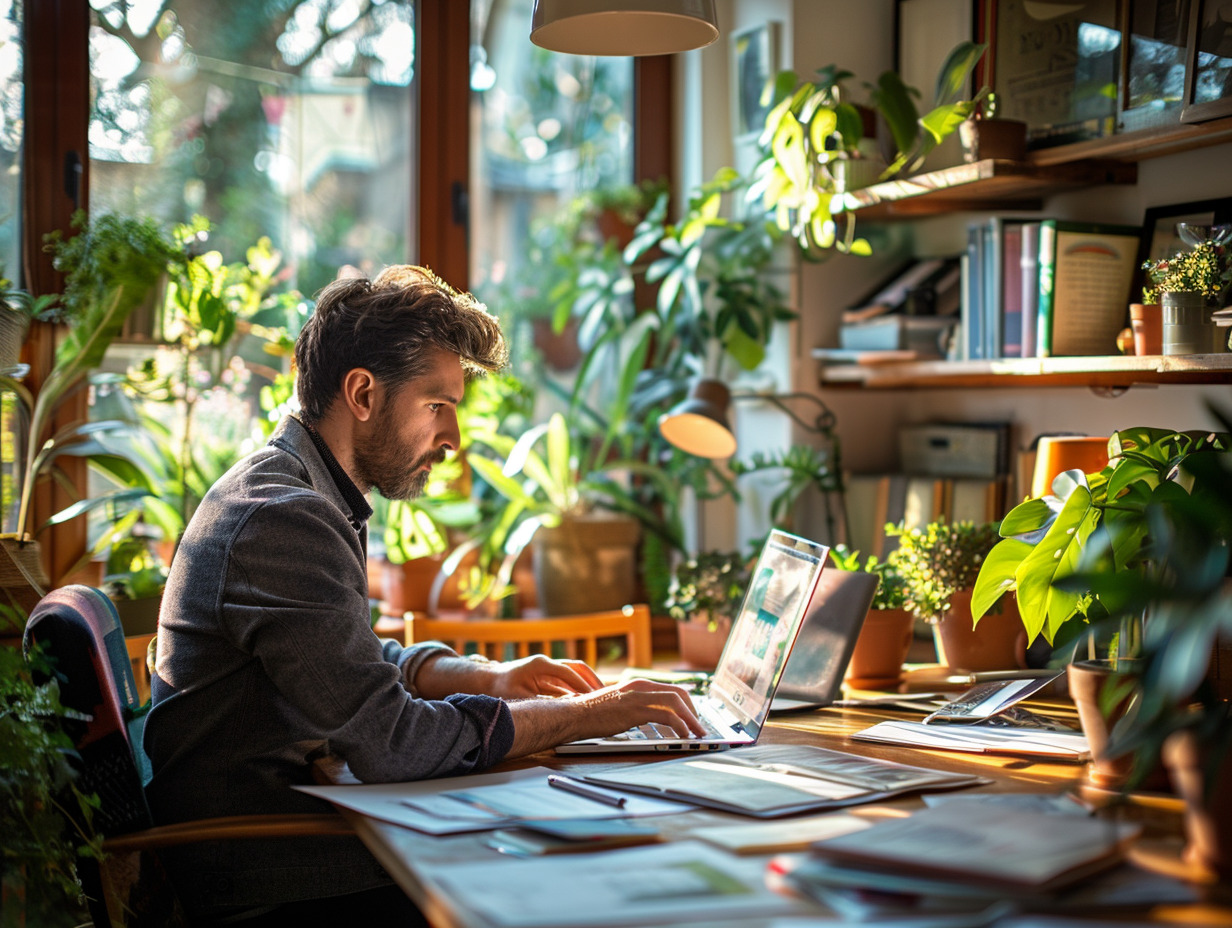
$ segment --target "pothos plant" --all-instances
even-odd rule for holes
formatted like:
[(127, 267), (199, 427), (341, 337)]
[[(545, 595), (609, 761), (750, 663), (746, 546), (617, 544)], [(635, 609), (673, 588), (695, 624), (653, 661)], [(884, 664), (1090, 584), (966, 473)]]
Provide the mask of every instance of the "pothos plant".
[[(767, 89), (771, 106), (758, 144), (762, 156), (749, 194), (774, 215), (778, 228), (792, 236), (806, 255), (820, 256), (830, 249), (856, 255), (871, 255), (870, 242), (855, 235), (855, 217), (847, 194), (838, 181), (837, 165), (859, 156), (864, 122), (844, 83), (854, 75), (831, 65), (818, 71), (817, 81), (798, 81), (793, 71), (781, 72)], [(963, 99), (966, 81), (987, 46), (963, 41), (950, 52), (939, 73), (932, 108), (921, 116), (914, 100), (920, 94), (892, 70), (882, 73), (875, 84), (868, 85), (870, 103), (886, 119), (896, 151), (882, 175), (883, 180), (917, 169), (929, 152), (970, 117), (988, 91), (985, 87), (969, 99)]]

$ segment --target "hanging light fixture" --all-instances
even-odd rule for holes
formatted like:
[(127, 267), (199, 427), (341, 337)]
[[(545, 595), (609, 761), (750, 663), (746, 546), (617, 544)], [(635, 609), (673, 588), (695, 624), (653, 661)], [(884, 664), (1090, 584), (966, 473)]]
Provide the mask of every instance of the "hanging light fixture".
[(532, 43), (549, 50), (580, 55), (609, 56), (637, 56), (671, 54), (711, 45), (719, 35), (713, 0), (535, 0), (530, 36)]

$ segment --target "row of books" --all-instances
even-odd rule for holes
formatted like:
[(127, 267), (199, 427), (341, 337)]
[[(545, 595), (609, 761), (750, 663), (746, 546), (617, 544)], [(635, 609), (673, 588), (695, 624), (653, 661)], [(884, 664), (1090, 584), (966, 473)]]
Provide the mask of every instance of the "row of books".
[(962, 258), (962, 324), (949, 356), (961, 360), (1117, 354), (1116, 337), (1125, 326), (1141, 241), (1141, 229), (1134, 227), (1046, 219), (1039, 221), (995, 217), (968, 225), (967, 249)]

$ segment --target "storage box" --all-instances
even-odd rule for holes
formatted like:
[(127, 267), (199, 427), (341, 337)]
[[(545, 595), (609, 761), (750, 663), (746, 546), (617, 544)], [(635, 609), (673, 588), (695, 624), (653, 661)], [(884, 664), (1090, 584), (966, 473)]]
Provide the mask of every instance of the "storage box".
[(958, 320), (954, 317), (924, 316), (912, 316), (889, 314), (858, 323), (842, 324), (839, 334), (840, 347), (847, 350), (911, 350), (926, 358), (939, 358), (945, 356), (948, 337)]

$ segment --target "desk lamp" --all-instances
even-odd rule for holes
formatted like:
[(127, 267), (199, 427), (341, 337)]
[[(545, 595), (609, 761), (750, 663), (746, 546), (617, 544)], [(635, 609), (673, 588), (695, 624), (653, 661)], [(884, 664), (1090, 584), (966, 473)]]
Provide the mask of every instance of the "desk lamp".
[(719, 34), (713, 0), (535, 0), (530, 37), (533, 43), (548, 50), (580, 55), (611, 56), (637, 56), (671, 54), (708, 46), (716, 40)]
[[(836, 475), (842, 525), (845, 531), (847, 523), (843, 491), (843, 477), (838, 437), (834, 434), (835, 414), (819, 397), (809, 393), (752, 393), (735, 395), (720, 381), (708, 377), (695, 381), (686, 398), (661, 416), (658, 421), (659, 432), (673, 446), (691, 455), (715, 460), (728, 458), (736, 451), (737, 443), (728, 420), (728, 408), (733, 400), (760, 400), (774, 405), (805, 430), (822, 437), (828, 445), (828, 458)], [(811, 422), (803, 418), (789, 407), (788, 401), (806, 400), (820, 407), (817, 417)], [(826, 495), (827, 521), (830, 521), (829, 490), (822, 490)]]

